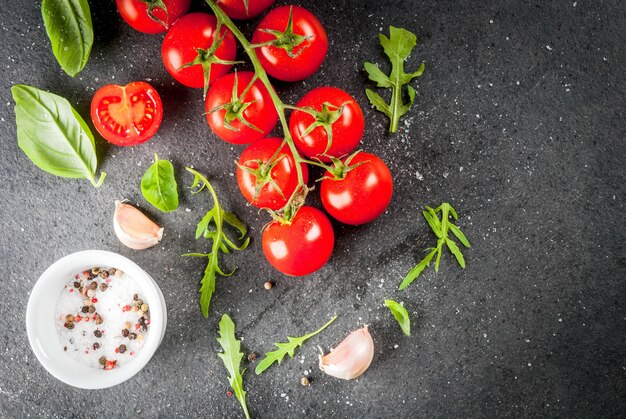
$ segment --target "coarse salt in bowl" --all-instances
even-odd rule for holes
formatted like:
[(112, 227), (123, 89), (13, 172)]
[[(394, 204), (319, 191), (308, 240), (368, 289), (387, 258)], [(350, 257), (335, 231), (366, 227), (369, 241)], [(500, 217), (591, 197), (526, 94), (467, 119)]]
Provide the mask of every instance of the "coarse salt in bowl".
[[(160, 289), (151, 276), (129, 259), (116, 253), (99, 250), (88, 250), (71, 254), (62, 258), (53, 264), (42, 274), (32, 290), (27, 307), (26, 318), (27, 333), (30, 344), (38, 360), (53, 376), (69, 385), (83, 389), (100, 389), (110, 387), (128, 380), (142, 369), (149, 361), (162, 341), (166, 329), (167, 317), (165, 301)], [(141, 290), (144, 300), (150, 307), (149, 329), (142, 347), (131, 361), (110, 370), (88, 366), (72, 358), (66, 353), (56, 324), (56, 313), (58, 301), (67, 284), (76, 274), (99, 266), (104, 267), (113, 267), (132, 277)]]

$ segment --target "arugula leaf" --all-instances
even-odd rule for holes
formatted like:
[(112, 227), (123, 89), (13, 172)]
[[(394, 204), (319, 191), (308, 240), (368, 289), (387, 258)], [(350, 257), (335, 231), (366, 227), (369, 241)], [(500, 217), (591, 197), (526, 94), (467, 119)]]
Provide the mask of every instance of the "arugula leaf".
[(23, 85), (14, 85), (11, 89), (16, 104), (15, 108), (18, 145), (34, 164), (43, 170), (57, 176), (69, 178), (81, 178), (88, 179), (95, 187), (99, 187), (107, 176), (103, 171), (96, 182), (97, 159), (94, 138), (89, 128), (81, 117), (73, 108), (67, 100), (57, 95), (40, 90), (34, 87)]
[[(414, 102), (415, 96), (415, 90), (409, 84), (413, 79), (422, 75), (424, 70), (424, 63), (421, 64), (417, 71), (407, 74), (404, 70), (404, 63), (415, 46), (417, 38), (414, 34), (404, 29), (390, 26), (389, 31), (390, 35), (388, 39), (384, 34), (379, 34), (379, 39), (385, 53), (391, 61), (391, 75), (385, 75), (376, 64), (365, 62), (364, 67), (370, 79), (377, 83), (377, 87), (392, 89), (391, 98), (389, 104), (378, 94), (370, 89), (366, 89), (366, 94), (372, 105), (378, 110), (386, 115), (390, 120), (389, 132), (397, 132), (399, 118), (407, 113)], [(404, 103), (402, 89), (403, 85), (407, 85), (408, 103)]]
[[(198, 224), (195, 235), (196, 239), (202, 237), (213, 240), (211, 253), (188, 253), (181, 256), (200, 257), (206, 257), (208, 261), (201, 281), (200, 294), (200, 307), (204, 317), (208, 318), (210, 302), (216, 286), (216, 275), (225, 276), (234, 275), (235, 269), (229, 272), (224, 272), (219, 265), (219, 253), (230, 253), (230, 250), (244, 250), (249, 245), (250, 237), (244, 238), (248, 232), (245, 226), (234, 213), (227, 212), (222, 209), (215, 191), (205, 176), (186, 166), (186, 170), (194, 175), (194, 180), (191, 188), (197, 188), (191, 193), (196, 194), (207, 188), (213, 199), (214, 207), (208, 211)], [(226, 235), (223, 228), (225, 222), (235, 228), (241, 233), (240, 238), (243, 242), (238, 245)]]
[(85, 66), (89, 58), (94, 38), (94, 34), (88, 0), (43, 0), (41, 6), (42, 15), (47, 33), (52, 45), (53, 54), (65, 72), (72, 77), (76, 76)]
[[(450, 230), (456, 236), (465, 247), (469, 248), (470, 244), (466, 237), (456, 225), (449, 219), (450, 215), (456, 220), (458, 216), (455, 209), (449, 204), (444, 202), (434, 210), (426, 205), (426, 210), (422, 212), (431, 229), (438, 236), (437, 247), (425, 249), (430, 250), (429, 254), (412, 269), (405, 277), (399, 287), (399, 290), (402, 290), (412, 283), (430, 263), (433, 257), (436, 255), (435, 266), (435, 272), (438, 272), (443, 247), (444, 243), (450, 251), (455, 257), (460, 266), (465, 270), (465, 259), (458, 246), (448, 235)], [(439, 219), (438, 213), (441, 213), (441, 219)]]
[(155, 161), (146, 171), (141, 180), (141, 191), (146, 200), (158, 209), (164, 212), (169, 212), (177, 209), (179, 204), (177, 184), (174, 174), (174, 169), (172, 163), (167, 160), (160, 160), (155, 152)]
[(305, 341), (319, 333), (329, 326), (338, 316), (335, 315), (324, 325), (319, 329), (313, 332), (300, 337), (288, 337), (288, 342), (279, 342), (274, 344), (280, 349), (265, 354), (265, 358), (262, 359), (255, 369), (255, 374), (259, 375), (262, 373), (274, 363), (277, 362), (280, 364), (282, 360), (287, 354), (293, 358), (295, 349), (301, 346)]
[(240, 341), (235, 338), (235, 325), (231, 318), (225, 313), (221, 319), (219, 325), (219, 333), (220, 337), (216, 339), (223, 349), (223, 352), (217, 354), (224, 364), (229, 374), (229, 382), (238, 400), (244, 411), (246, 418), (250, 418), (246, 402), (246, 392), (243, 388), (243, 379), (242, 375), (246, 370), (240, 370), (240, 365), (244, 354), (240, 351)]
[(385, 299), (384, 303), (390, 310), (396, 320), (400, 326), (403, 332), (406, 336), (410, 336), (410, 321), (409, 316), (407, 311), (402, 304), (390, 299)]

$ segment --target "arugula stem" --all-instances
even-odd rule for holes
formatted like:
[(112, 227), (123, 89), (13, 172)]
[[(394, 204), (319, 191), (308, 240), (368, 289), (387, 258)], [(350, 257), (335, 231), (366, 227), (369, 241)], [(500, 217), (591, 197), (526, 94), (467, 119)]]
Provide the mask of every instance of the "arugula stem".
[(265, 86), (273, 102), (279, 117), (283, 131), (285, 141), (288, 145), (296, 163), (296, 168), (299, 184), (290, 197), (287, 205), (289, 205), (306, 185), (304, 181), (302, 169), (300, 163), (307, 162), (300, 155), (291, 136), (285, 113), (285, 109), (290, 108), (285, 105), (275, 91), (255, 52), (254, 47), (246, 38), (233, 22), (222, 10), (217, 4), (215, 0), (205, 0), (211, 8), (219, 22), (227, 27), (234, 35), (243, 47), (253, 66), (255, 74), (258, 78)]

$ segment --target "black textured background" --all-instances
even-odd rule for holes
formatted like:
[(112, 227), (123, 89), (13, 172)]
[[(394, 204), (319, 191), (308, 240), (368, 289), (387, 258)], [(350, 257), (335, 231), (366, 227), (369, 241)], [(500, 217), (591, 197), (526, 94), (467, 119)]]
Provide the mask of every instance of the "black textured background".
[[(233, 177), (233, 161), (241, 150), (215, 138), (204, 121), (201, 92), (176, 84), (161, 65), (160, 37), (136, 33), (117, 16), (113, 1), (91, 1), (96, 39), (88, 66), (74, 80), (62, 72), (52, 57), (36, 0), (15, 0), (0, 7), (0, 211), (0, 335), (0, 416), (51, 416), (234, 417), (242, 414), (236, 399), (227, 397), (226, 370), (215, 354), (218, 319), (227, 311), (235, 321), (246, 351), (271, 351), (273, 342), (314, 330), (336, 312), (340, 317), (328, 330), (309, 341), (295, 356), (258, 377), (249, 371), (244, 377), (251, 412), (258, 417), (619, 416), (626, 414), (625, 318), (625, 124), (626, 9), (624, 1), (314, 1), (297, 1), (318, 15), (329, 33), (329, 54), (320, 71), (302, 83), (276, 85), (280, 96), (292, 104), (313, 86), (337, 85), (355, 96), (365, 111), (366, 131), (362, 147), (383, 157), (394, 175), (395, 194), (387, 213), (372, 224), (355, 228), (336, 225), (336, 249), (330, 262), (316, 274), (297, 280), (279, 275), (263, 260), (259, 231), (269, 218), (244, 204)], [(37, 278), (49, 264), (68, 253), (91, 248), (109, 249), (130, 257), (149, 272), (161, 286), (168, 304), (169, 322), (166, 337), (151, 362), (129, 382), (103, 391), (78, 391), (54, 379), (39, 365), (27, 343), (24, 321), (27, 298)], [(160, 92), (166, 109), (162, 127), (154, 139), (136, 148), (109, 147), (98, 139), (101, 167), (109, 176), (98, 190), (85, 181), (56, 178), (37, 169), (17, 147), (10, 85), (26, 83), (67, 97), (86, 119), (93, 91), (105, 83), (125, 83), (136, 80), (149, 80)], [(223, 259), (225, 265), (240, 267), (234, 278), (220, 278), (208, 321), (199, 315), (197, 289), (204, 261), (180, 258), (181, 252), (206, 250), (209, 243), (193, 241), (194, 225), (208, 208), (209, 195), (190, 196), (183, 186), (192, 182), (182, 168), (189, 163), (210, 176), (226, 208), (236, 211), (251, 228), (253, 242), (249, 250)], [(386, 134), (387, 119), (369, 107), (363, 89), (370, 86), (362, 69), (364, 60), (386, 63), (376, 37), (392, 24), (415, 32), (421, 41), (406, 65), (412, 70), (424, 60), (427, 71), (415, 84), (419, 96), (396, 136)], [(466, 254), (467, 270), (461, 270), (450, 255), (444, 256), (439, 274), (429, 270), (405, 292), (395, 291), (400, 281), (434, 239), (419, 210), (446, 200), (460, 212), (460, 224), (473, 244)], [(328, 349), (362, 324), (369, 324), (376, 346), (374, 362), (364, 376), (350, 383), (325, 376), (317, 369), (317, 344)], [(113, 200), (125, 198), (139, 205), (165, 227), (166, 236), (160, 246), (140, 253), (122, 247), (112, 232)], [(161, 215), (140, 196), (139, 181), (155, 152), (174, 161), (183, 194), (179, 211)], [(413, 319), (413, 336), (405, 338), (382, 301), (386, 296), (405, 302)], [(298, 384), (305, 370), (313, 377), (310, 388)], [(277, 283), (269, 293), (262, 287), (267, 279)], [(256, 21), (242, 26), (249, 36)], [(196, 0), (194, 9), (208, 9)]]

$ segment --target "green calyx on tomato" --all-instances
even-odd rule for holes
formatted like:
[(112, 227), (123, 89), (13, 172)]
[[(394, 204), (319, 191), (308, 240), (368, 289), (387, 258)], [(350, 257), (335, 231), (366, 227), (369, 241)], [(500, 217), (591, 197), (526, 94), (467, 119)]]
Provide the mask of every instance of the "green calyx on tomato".
[(225, 104), (216, 107), (209, 110), (206, 114), (208, 114), (222, 110), (225, 110), (224, 121), (224, 127), (233, 131), (240, 131), (237, 127), (231, 126), (232, 122), (236, 120), (247, 127), (263, 134), (263, 131), (254, 125), (245, 118), (244, 113), (249, 106), (258, 101), (254, 100), (249, 102), (243, 100), (257, 79), (256, 75), (253, 77), (242, 93), (238, 97), (238, 76), (236, 70), (231, 96), (231, 101)]
[(322, 127), (325, 131), (327, 135), (327, 144), (323, 154), (325, 154), (331, 149), (333, 134), (332, 125), (339, 120), (343, 112), (345, 103), (338, 107), (328, 102), (324, 102), (322, 105), (322, 111), (317, 111), (310, 107), (296, 108), (296, 109), (307, 113), (315, 119), (305, 130), (301, 135), (301, 137), (306, 137), (314, 130), (319, 127)]
[[(246, 164), (241, 164), (237, 163), (237, 166), (242, 170), (254, 176), (255, 180), (255, 187), (253, 199), (256, 200), (259, 196), (262, 189), (267, 185), (271, 185), (282, 198), (286, 199), (279, 185), (277, 184), (272, 175), (272, 171), (277, 164), (284, 158), (288, 157), (284, 155), (280, 155), (279, 158), (263, 163), (263, 161), (259, 159), (244, 162)], [(256, 163), (257, 167), (254, 168), (247, 166), (251, 163)]]
[(197, 55), (195, 59), (179, 67), (178, 70), (195, 66), (196, 65), (201, 65), (203, 70), (204, 80), (203, 98), (207, 98), (206, 97), (211, 76), (211, 68), (212, 64), (233, 65), (243, 63), (242, 61), (224, 60), (220, 58), (216, 55), (216, 51), (223, 42), (227, 32), (220, 33), (221, 24), (218, 20), (215, 32), (218, 35), (214, 37), (211, 45), (208, 49), (198, 48), (194, 48), (197, 53)]
[[(163, 0), (139, 0), (147, 5), (147, 13), (150, 18), (154, 21), (158, 23), (167, 29), (168, 28), (167, 23), (169, 20), (168, 10), (166, 5), (164, 4)], [(164, 21), (155, 16), (153, 12), (155, 8), (162, 9), (165, 13), (166, 19)]]
[(294, 53), (294, 49), (302, 44), (310, 38), (307, 36), (295, 34), (293, 28), (293, 9), (291, 5), (287, 25), (284, 31), (281, 31), (269, 29), (260, 29), (260, 31), (274, 36), (275, 39), (264, 43), (252, 45), (254, 48), (266, 46), (270, 45), (285, 50), (290, 58), (294, 58), (301, 54), (305, 50), (308, 45), (303, 45), (296, 54)]
[(355, 169), (360, 166), (369, 162), (369, 160), (361, 161), (353, 165), (350, 165), (351, 161), (362, 151), (358, 150), (346, 158), (345, 158), (343, 162), (338, 158), (331, 156), (329, 156), (333, 165), (331, 166), (317, 163), (315, 164), (326, 169), (331, 176), (324, 176), (318, 180), (320, 181), (325, 179), (334, 180), (343, 180), (349, 172)]

